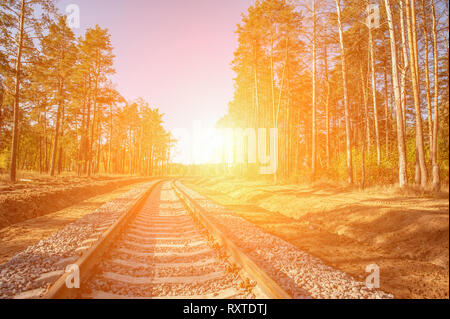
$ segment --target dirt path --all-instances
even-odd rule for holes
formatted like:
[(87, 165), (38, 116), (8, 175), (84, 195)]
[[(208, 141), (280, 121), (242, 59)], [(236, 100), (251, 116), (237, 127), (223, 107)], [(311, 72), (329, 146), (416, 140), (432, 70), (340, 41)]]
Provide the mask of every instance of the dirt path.
[(397, 298), (449, 298), (449, 198), (428, 198), (400, 194), (391, 190), (377, 190), (361, 192), (320, 187), (316, 189), (290, 185), (276, 186), (244, 181), (211, 181), (186, 183), (190, 187), (207, 196), (270, 233), (287, 241), (306, 252), (319, 258), (329, 265), (345, 272), (360, 280), (367, 278), (366, 267), (372, 264), (379, 265), (381, 272), (381, 289), (392, 294)]
[(23, 251), (29, 246), (34, 244), (60, 230), (70, 223), (88, 214), (93, 212), (98, 208), (106, 203), (115, 199), (140, 184), (133, 184), (117, 189), (112, 192), (90, 198), (80, 203), (56, 212), (7, 227), (0, 230), (0, 264), (3, 264), (19, 252)]

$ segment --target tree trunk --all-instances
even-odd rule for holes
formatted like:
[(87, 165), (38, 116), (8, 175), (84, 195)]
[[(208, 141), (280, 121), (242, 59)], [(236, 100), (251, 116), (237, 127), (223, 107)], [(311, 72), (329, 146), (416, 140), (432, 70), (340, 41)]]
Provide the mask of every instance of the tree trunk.
[(353, 185), (353, 168), (352, 147), (351, 136), (349, 106), (348, 99), (348, 95), (347, 80), (345, 55), (344, 40), (343, 29), (341, 19), (341, 11), (340, 0), (335, 0), (337, 8), (338, 22), (340, 42), (341, 54), (342, 72), (344, 95), (345, 121), (346, 128), (346, 138), (347, 160), (347, 167), (348, 183)]
[[(39, 105), (38, 119), (38, 123), (37, 123), (39, 130), (38, 142), (39, 154), (39, 162), (38, 164), (39, 174), (42, 174), (43, 172), (42, 159), (43, 159), (42, 148), (42, 142), (43, 138), (42, 129), (42, 105)], [(1, 135), (1, 125), (0, 127), (0, 137)]]
[(388, 56), (386, 51), (386, 58), (384, 61), (384, 80), (385, 102), (384, 108), (385, 118), (385, 153), (386, 151), (385, 158), (387, 159), (390, 157), (389, 152), (389, 139), (390, 141), (389, 134), (390, 129), (389, 112), (389, 92), (388, 85), (387, 72), (388, 74), (387, 65), (387, 60)]
[[(279, 96), (278, 101), (276, 113), (275, 124), (275, 128), (277, 128), (278, 130), (279, 125), (279, 121), (281, 106), (282, 98), (282, 94), (284, 90), (284, 85), (286, 76), (286, 72), (288, 61), (288, 56), (289, 50), (288, 52), (289, 41), (288, 37), (286, 37), (285, 42), (285, 59), (282, 73)], [(277, 179), (275, 175), (275, 183)], [(277, 175), (277, 172), (274, 174)], [(275, 155), (278, 156), (278, 155), (279, 154)]]
[(91, 93), (90, 95), (91, 87), (91, 79), (90, 74), (88, 80), (87, 101), (87, 114), (86, 118), (85, 135), (84, 155), (83, 168), (84, 174), (89, 175), (90, 175), (88, 166), (89, 156), (89, 151), (90, 139), (89, 132), (91, 120)]
[(370, 124), (369, 115), (368, 102), (367, 85), (366, 87), (367, 80), (366, 82), (367, 77), (364, 73), (364, 69), (361, 61), (360, 63), (360, 70), (361, 84), (362, 90), (363, 96), (362, 94), (363, 99), (364, 109), (365, 135), (367, 143), (367, 150), (370, 154), (371, 147), (371, 143)]
[(82, 176), (80, 175), (85, 172), (83, 172), (84, 163), (83, 165), (84, 153), (84, 149), (86, 133), (86, 128), (85, 130), (86, 125), (87, 109), (87, 104), (86, 97), (85, 95), (83, 99), (82, 114), (82, 119), (80, 131), (81, 131), (80, 136), (80, 141), (78, 159), (78, 176)]
[(93, 109), (93, 117), (91, 129), (91, 134), (88, 149), (89, 147), (88, 154), (88, 176), (90, 177), (94, 170), (93, 163), (93, 146), (95, 139), (95, 131), (97, 120), (97, 99), (98, 79), (96, 75), (95, 79), (94, 84)]
[[(271, 37), (270, 58), (270, 66), (271, 78), (271, 82), (272, 112), (272, 121), (274, 128), (276, 127), (275, 120), (276, 122), (275, 116), (276, 118), (275, 101), (275, 97), (274, 68), (273, 46), (274, 39), (274, 35), (272, 33)], [(275, 173), (274, 176), (274, 183), (277, 183), (277, 173)]]
[(55, 175), (56, 167), (57, 163), (58, 143), (60, 134), (61, 122), (61, 118), (64, 108), (63, 87), (64, 85), (63, 81), (60, 77), (59, 82), (59, 86), (58, 93), (59, 103), (57, 111), (56, 123), (54, 139), (54, 142), (52, 154), (52, 160), (51, 165), (50, 174), (53, 178)]
[(256, 109), (255, 112), (255, 116), (256, 124), (255, 128), (258, 128), (260, 124), (259, 119), (260, 112), (259, 95), (258, 75), (258, 64), (257, 47), (256, 42), (255, 40), (254, 51), (254, 82), (255, 102)]
[(22, 0), (21, 4), (21, 8), (19, 30), (18, 48), (17, 55), (15, 71), (15, 83), (14, 106), (14, 114), (12, 146), (11, 153), (10, 176), (10, 182), (15, 183), (17, 179), (16, 173), (17, 165), (18, 148), (19, 140), (19, 128), (20, 106), (20, 93), (21, 73), (22, 53), (23, 49), (24, 29), (24, 23), (26, 7), (25, 4), (25, 0)]
[(42, 165), (42, 136), (39, 136), (39, 174), (42, 174), (43, 170)]
[(100, 170), (100, 161), (101, 149), (101, 145), (102, 129), (100, 121), (100, 117), (99, 115), (99, 119), (97, 122), (97, 152), (95, 166), (95, 174), (98, 174)]
[(426, 77), (425, 75), (426, 87), (427, 108), (428, 114), (428, 126), (429, 136), (430, 148), (432, 147), (433, 141), (433, 119), (432, 115), (431, 94), (430, 84), (429, 67), (429, 50), (428, 29), (426, 13), (425, 1), (421, 0), (422, 1), (423, 19), (423, 24), (422, 22), (424, 37), (425, 59), (424, 64), (425, 62), (425, 69)]
[(361, 144), (361, 154), (362, 158), (361, 163), (361, 188), (364, 189), (365, 189), (366, 181), (366, 169), (365, 164), (366, 158), (365, 160), (366, 154), (366, 145), (363, 141)]
[[(420, 101), (420, 89), (418, 79), (418, 75), (416, 49), (414, 49), (418, 46), (414, 44), (414, 25), (415, 17), (412, 17), (411, 7), (410, 0), (406, 0), (406, 7), (408, 30), (408, 37), (409, 45), (411, 49), (410, 56), (411, 74), (413, 86), (414, 101), (416, 114), (416, 145), (417, 151), (418, 163), (420, 167), (420, 186), (423, 188), (427, 187), (428, 181), (427, 170), (425, 162), (425, 156), (423, 140), (423, 128), (421, 112)], [(419, 179), (416, 175), (416, 181), (418, 181)]]
[(371, 66), (372, 82), (372, 94), (373, 100), (374, 118), (375, 132), (376, 136), (377, 158), (377, 163), (379, 167), (381, 164), (381, 147), (380, 143), (379, 122), (378, 118), (377, 95), (377, 85), (376, 81), (375, 58), (374, 54), (373, 37), (372, 30), (369, 26), (369, 41)]
[(414, 58), (417, 82), (419, 86), (418, 86), (420, 89), (420, 82), (419, 75), (420, 71), (419, 64), (419, 56), (417, 43), (418, 43), (417, 37), (416, 16), (415, 4), (415, 0), (406, 0), (410, 2), (410, 5), (407, 7), (411, 9), (411, 13), (410, 18), (411, 16), (412, 35), (413, 39), (412, 43), (412, 47), (414, 50)]
[(399, 86), (399, 82), (397, 65), (397, 53), (395, 31), (393, 22), (391, 9), (390, 0), (385, 0), (386, 12), (390, 35), (391, 58), (392, 60), (391, 66), (392, 68), (392, 78), (394, 89), (394, 94), (396, 110), (397, 128), (398, 149), (399, 157), (399, 186), (403, 189), (407, 184), (407, 165), (406, 148), (404, 131), (403, 126), (403, 117), (401, 105), (401, 95)]
[[(58, 170), (58, 174), (62, 174), (61, 173), (63, 169), (64, 151), (64, 149), (61, 144), (60, 142), (59, 145), (59, 151)], [(62, 108), (61, 121), (61, 130), (60, 128), (61, 133), (60, 136), (60, 140), (62, 140), (64, 136), (64, 131), (65, 121), (64, 123), (65, 115), (65, 109), (64, 104)]]
[(0, 76), (0, 136), (1, 136), (3, 128), (3, 121), (4, 123), (3, 116), (3, 112), (4, 94), (4, 89), (2, 79)]
[(432, 163), (433, 166), (432, 171), (432, 175), (433, 179), (432, 184), (433, 190), (437, 192), (440, 191), (441, 186), (440, 177), (440, 168), (438, 162), (438, 149), (439, 127), (439, 79), (438, 50), (437, 29), (437, 25), (435, 7), (434, 0), (431, 0), (431, 4), (433, 24), (432, 33), (433, 31), (433, 49), (434, 71), (434, 80), (435, 84), (434, 97), (434, 114), (433, 139), (431, 151)]
[(44, 170), (47, 174), (48, 173), (49, 167), (49, 162), (48, 164), (49, 158), (48, 146), (47, 129), (47, 110), (45, 106), (44, 109), (44, 121), (43, 125), (44, 135)]
[(56, 122), (56, 125), (54, 138), (54, 142), (52, 154), (52, 159), (50, 171), (50, 174), (52, 177), (55, 176), (56, 164), (56, 159), (58, 147), (58, 142), (60, 126), (61, 110), (62, 106), (61, 103), (58, 107)]
[(111, 164), (112, 156), (112, 144), (113, 126), (113, 116), (112, 105), (110, 105), (110, 114), (109, 133), (109, 141), (108, 160), (108, 165), (107, 172), (112, 175), (112, 171), (111, 167), (112, 163)]
[(401, 71), (401, 95), (402, 103), (403, 121), (403, 125), (406, 131), (407, 121), (406, 95), (406, 87), (407, 73), (409, 65), (408, 58), (408, 50), (406, 40), (405, 28), (404, 7), (404, 0), (400, 0), (399, 4), (400, 6), (400, 15), (401, 31), (402, 51), (403, 55), (402, 56), (402, 61), (403, 63)]
[(331, 91), (331, 86), (329, 81), (329, 77), (327, 49), (327, 45), (325, 43), (324, 52), (324, 61), (325, 75), (327, 86), (326, 108), (326, 162), (327, 170), (329, 169), (330, 165), (330, 112), (329, 108)]
[(313, 60), (312, 89), (312, 152), (311, 161), (312, 181), (314, 181), (316, 176), (317, 153), (316, 148), (317, 141), (316, 140), (317, 136), (316, 117), (316, 97), (317, 93), (316, 84), (316, 28), (316, 2), (317, 1), (313, 0), (313, 39), (312, 44)]

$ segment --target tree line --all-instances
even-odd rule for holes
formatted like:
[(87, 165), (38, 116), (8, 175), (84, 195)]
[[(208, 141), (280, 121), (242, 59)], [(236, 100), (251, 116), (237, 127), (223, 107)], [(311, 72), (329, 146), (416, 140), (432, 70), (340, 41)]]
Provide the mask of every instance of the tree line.
[[(275, 177), (315, 180), (330, 178), (364, 186), (380, 183), (399, 183), (402, 188), (412, 183), (422, 188), (440, 189), (442, 181), (448, 184), (448, 111), (449, 107), (448, 88), (448, 62), (449, 54), (448, 31), (448, 2), (439, 0), (318, 0), (299, 1), (278, 0), (258, 0), (246, 12), (237, 28), (239, 45), (232, 64), (235, 72), (235, 93), (227, 114), (219, 123), (220, 127), (279, 128), (279, 169)], [(247, 173), (251, 173), (253, 168), (249, 165)]]
[(38, 171), (54, 176), (63, 172), (75, 172), (79, 175), (91, 176), (99, 173), (118, 174), (140, 174), (145, 175), (162, 174), (170, 156), (170, 135), (162, 126), (163, 116), (158, 109), (152, 108), (142, 99), (129, 102), (118, 91), (109, 78), (115, 72), (113, 48), (108, 30), (97, 26), (87, 29), (84, 35), (78, 38), (68, 25), (67, 18), (56, 10), (54, 0), (1, 0), (0, 5), (0, 168), (9, 168), (11, 182), (17, 181), (17, 169)]

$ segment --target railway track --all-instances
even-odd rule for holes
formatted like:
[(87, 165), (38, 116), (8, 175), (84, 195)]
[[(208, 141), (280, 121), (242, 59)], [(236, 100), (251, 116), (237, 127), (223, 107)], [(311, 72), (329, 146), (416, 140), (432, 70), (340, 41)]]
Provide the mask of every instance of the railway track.
[(92, 299), (147, 298), (193, 299), (197, 298), (282, 299), (298, 298), (337, 299), (391, 299), (395, 297), (380, 290), (368, 287), (366, 282), (358, 280), (343, 272), (333, 268), (289, 243), (264, 231), (233, 212), (180, 183), (166, 180), (155, 180), (138, 186), (45, 239), (21, 252), (0, 267), (0, 299)]
[(130, 211), (105, 232), (99, 241), (77, 261), (81, 278), (80, 289), (69, 289), (66, 284), (68, 274), (64, 274), (45, 295), (43, 299), (58, 298), (105, 299), (157, 298), (216, 299), (289, 298), (287, 294), (247, 257), (241, 252), (204, 218), (197, 204), (185, 193), (168, 180), (155, 185), (146, 195), (142, 197)]

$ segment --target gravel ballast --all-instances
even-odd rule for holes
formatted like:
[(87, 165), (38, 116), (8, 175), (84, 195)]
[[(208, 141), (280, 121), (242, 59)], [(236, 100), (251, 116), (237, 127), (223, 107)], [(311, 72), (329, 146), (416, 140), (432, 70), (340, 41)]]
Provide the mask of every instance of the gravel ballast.
[(73, 263), (90, 247), (101, 237), (102, 233), (131, 208), (135, 201), (147, 191), (155, 182), (149, 182), (138, 186), (117, 199), (105, 204), (94, 212), (73, 223), (68, 225), (60, 231), (21, 252), (4, 264), (0, 265), (0, 299), (7, 299), (20, 297), (22, 293), (33, 290), (44, 293), (49, 286), (54, 283), (66, 266)]
[(0, 186), (0, 229), (9, 226), (58, 211), (94, 196), (107, 193), (121, 187), (145, 182), (150, 180), (146, 178), (135, 177), (133, 178), (94, 179), (82, 178), (70, 178), (66, 181), (60, 180), (45, 182), (36, 182), (28, 184), (9, 186)]
[[(215, 203), (180, 183), (176, 184), (205, 210), (206, 217), (284, 289), (295, 298), (336, 299), (390, 299), (395, 297), (380, 290), (367, 288), (365, 283), (357, 280), (345, 273), (328, 266), (319, 259), (308, 254), (279, 238), (265, 232), (255, 225), (238, 216), (231, 211)], [(103, 232), (122, 216), (155, 182), (140, 185), (119, 198), (104, 205), (94, 212), (67, 226), (62, 230), (28, 248), (0, 266), (0, 298), (4, 299), (34, 297), (45, 292), (64, 272), (67, 265), (75, 263), (80, 256), (99, 239)], [(176, 198), (168, 186), (163, 188), (163, 202), (157, 206), (161, 213), (159, 225), (145, 224), (146, 212), (142, 213), (141, 221), (137, 217), (136, 222), (142, 225), (134, 231), (126, 235), (123, 249), (146, 252), (148, 245), (153, 245), (152, 252), (161, 255), (159, 262), (193, 262), (177, 254), (189, 253), (204, 245), (203, 239), (195, 237), (188, 242), (145, 237), (141, 240), (137, 240), (142, 232), (149, 234), (156, 231), (162, 238), (173, 219), (170, 212), (174, 211), (179, 214)], [(211, 292), (220, 291), (228, 287), (235, 287), (239, 280), (236, 274), (228, 273), (222, 286), (210, 290), (212, 283), (207, 282), (203, 285), (178, 285), (163, 283), (152, 286), (152, 295), (161, 296), (177, 296), (188, 290), (194, 295), (207, 295)], [(197, 276), (204, 272), (210, 273), (214, 269), (227, 267), (219, 262), (211, 262), (211, 255), (197, 256), (199, 265), (187, 271), (159, 265), (157, 271), (160, 276)], [(146, 292), (138, 285), (118, 285), (114, 281), (112, 293), (127, 296), (146, 296)], [(147, 276), (156, 270), (151, 267), (139, 267), (129, 274), (127, 267), (107, 265), (111, 271), (117, 271), (120, 275)], [(197, 228), (184, 216), (179, 216), (179, 221), (171, 225), (183, 227), (188, 231)], [(133, 263), (153, 264), (144, 254), (142, 257), (134, 256)], [(112, 256), (125, 260), (129, 259), (126, 253), (121, 252)], [(94, 288), (102, 288), (102, 282), (92, 282)], [(170, 251), (175, 255), (167, 260), (164, 254)], [(150, 209), (146, 215), (153, 214)]]
[(310, 255), (281, 239), (265, 232), (255, 225), (238, 216), (231, 211), (215, 203), (177, 181), (177, 186), (185, 192), (203, 208), (207, 217), (211, 221), (232, 241), (260, 266), (284, 289), (295, 298), (334, 299), (391, 299), (395, 297), (380, 290), (367, 288), (366, 283), (356, 280), (347, 274), (324, 264), (321, 260)]
[(94, 274), (84, 286), (80, 295), (84, 299), (107, 297), (116, 299), (147, 298), (173, 298), (177, 299), (204, 298), (222, 298), (251, 299), (256, 298), (252, 285), (246, 283), (234, 267), (221, 257), (221, 253), (208, 238), (208, 233), (193, 219), (168, 182), (157, 188), (138, 213), (135, 219), (122, 234), (108, 254), (98, 266)]

